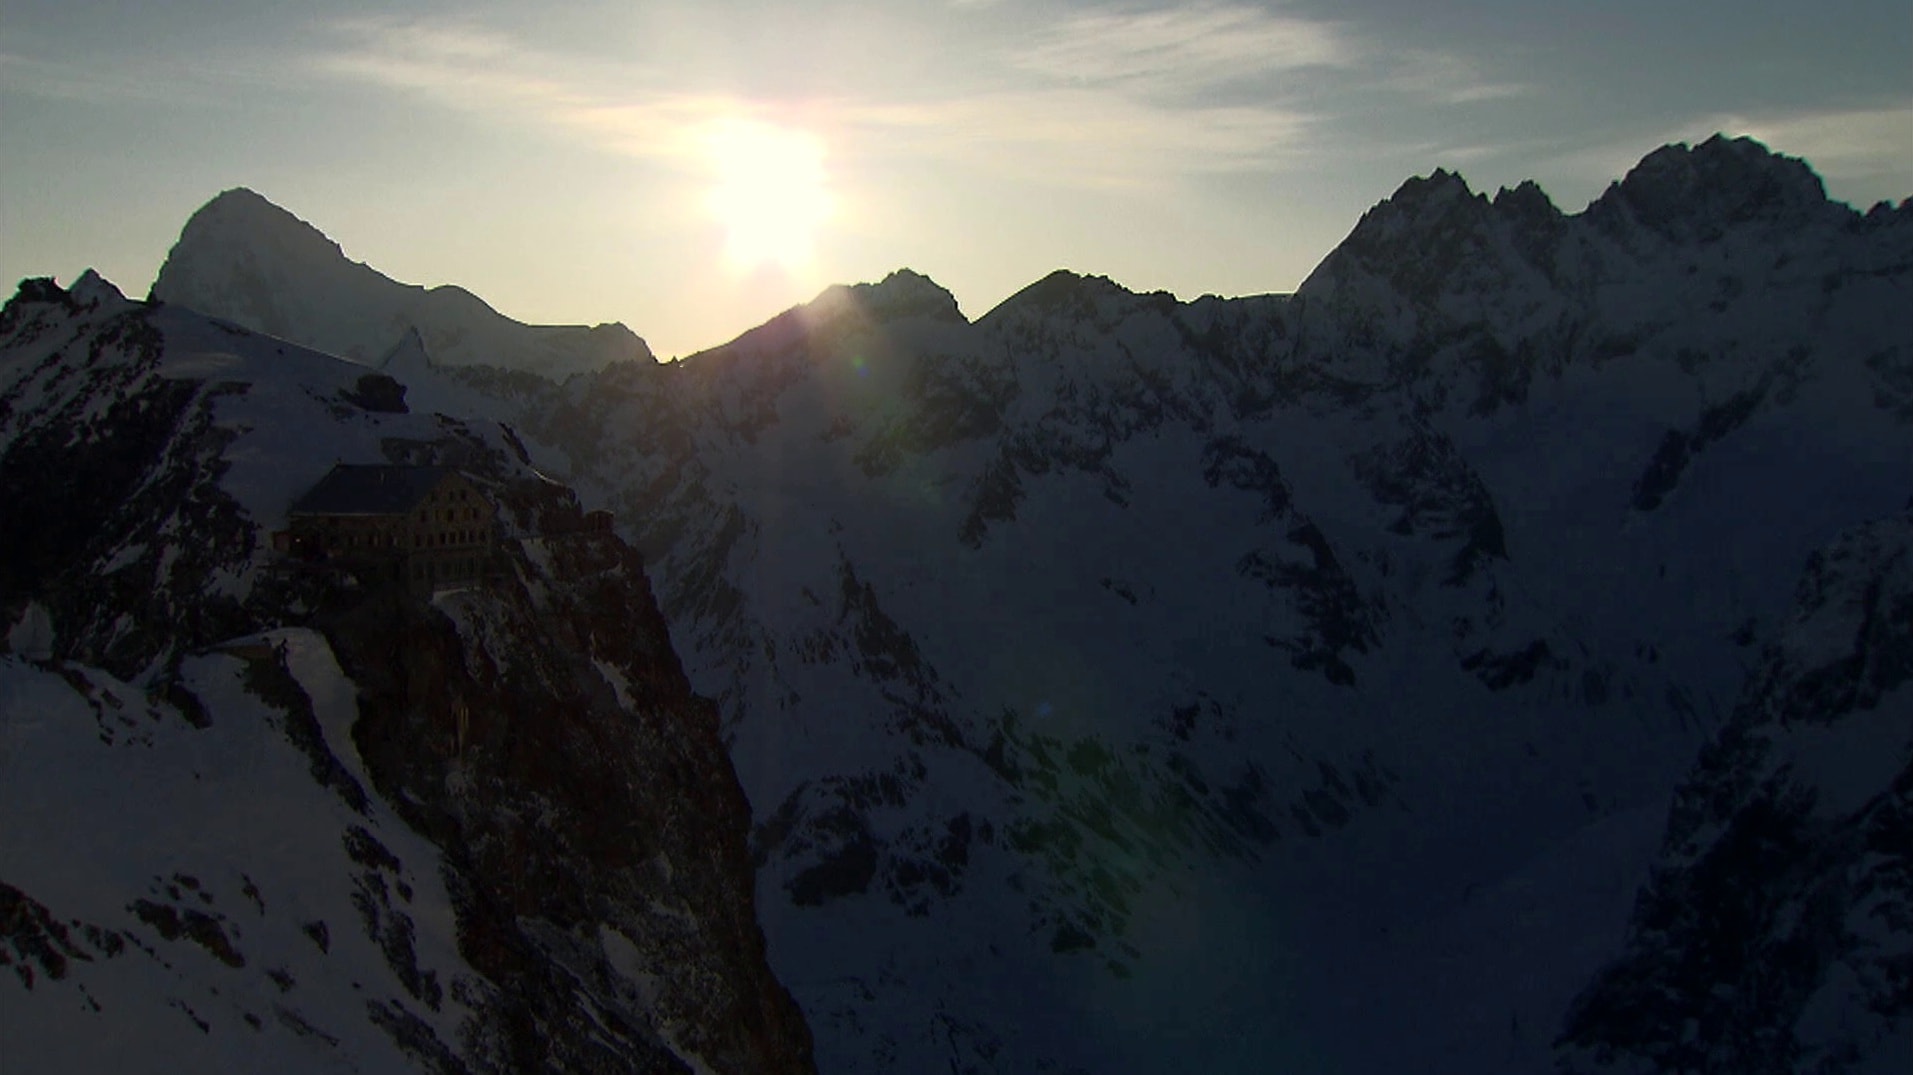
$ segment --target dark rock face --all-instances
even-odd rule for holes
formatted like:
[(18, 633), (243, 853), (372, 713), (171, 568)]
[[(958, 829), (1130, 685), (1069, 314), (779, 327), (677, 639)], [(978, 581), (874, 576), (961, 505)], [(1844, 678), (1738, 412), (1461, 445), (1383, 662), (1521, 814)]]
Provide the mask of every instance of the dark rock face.
[[(135, 303), (89, 306), (50, 286), (35, 285), (6, 305), (0, 351), (0, 622), (44, 621), (49, 651), (38, 659), (98, 711), (104, 749), (151, 739), (150, 723), (176, 713), (187, 728), (221, 730), (235, 703), (188, 685), (211, 650), (244, 654), (240, 683), (348, 819), (338, 849), (312, 848), (315, 859), (342, 850), (354, 919), (311, 919), (299, 927), (322, 962), (347, 943), (372, 945), (398, 990), (355, 1011), (298, 1009), (314, 985), (259, 959), (252, 937), (272, 933), (266, 900), (248, 878), (245, 900), (220, 902), (186, 871), (125, 897), (125, 925), (73, 926), (29, 890), (0, 883), (0, 956), (22, 982), (70, 978), (84, 997), (91, 966), (123, 955), (171, 968), (182, 945), (197, 948), (230, 975), (265, 974), (284, 994), (278, 1026), (324, 1048), (340, 1046), (339, 1021), (364, 1020), (422, 1071), (812, 1071), (809, 1029), (770, 970), (753, 908), (747, 807), (719, 737), (713, 706), (690, 693), (637, 553), (604, 528), (589, 526), (573, 493), (531, 471), (505, 431), (405, 413), (397, 383), (315, 355), (262, 358), (215, 381), (199, 375), (190, 341), (211, 334), (241, 355), (271, 356), (273, 342)], [(288, 565), (267, 553), (257, 491), (235, 478), (225, 453), (267, 420), (305, 422), (342, 446), (307, 445), (318, 460), (374, 442), (390, 461), (459, 466), (496, 501), (512, 534), (486, 586), (432, 597), (378, 579)], [(279, 645), (242, 639), (315, 631), (358, 696), (348, 743), (322, 728), (319, 706)], [(394, 810), (443, 862), (438, 875), (375, 831), (372, 815)], [(428, 961), (423, 934), (443, 915), (455, 925), (457, 964)], [(428, 880), (449, 895), (449, 908), (422, 907), (418, 887)], [(215, 1014), (180, 1005), (203, 1034), (219, 1030)], [(455, 1034), (442, 1025), (453, 1008), (471, 1013)], [(356, 418), (335, 413), (340, 396), (356, 396)], [(301, 457), (280, 460), (291, 474), (317, 465)]]
[(1704, 755), (1674, 801), (1659, 865), (1639, 898), (1626, 952), (1574, 1003), (1560, 1039), (1567, 1069), (1715, 1072), (1871, 1071), (1879, 1069), (1883, 1042), (1913, 1040), (1913, 800), (1913, 519), (1904, 514), (1847, 534), (1809, 564), (1786, 632), (1766, 653), (1730, 723)]
[(1757, 223), (1797, 227), (1826, 212), (1828, 207), (1821, 181), (1803, 161), (1775, 154), (1750, 139), (1715, 136), (1695, 147), (1667, 146), (1650, 153), (1590, 209), (1596, 220), (1611, 220), (1622, 214), (1669, 240), (1717, 239), (1728, 227)]
[[(576, 532), (546, 540), (549, 575), (519, 556), (480, 601), (495, 633), (523, 642), (504, 652), (471, 644), (446, 617), (393, 594), (325, 611), (318, 623), (363, 694), (356, 743), (384, 797), (449, 853), (461, 925), (461, 948), (492, 981), (540, 984), (499, 994), (490, 1011), (510, 1057), (586, 1071), (620, 1064), (621, 1051), (661, 1064), (667, 1058), (612, 997), (579, 991), (578, 981), (609, 980), (612, 968), (588, 954), (593, 933), (602, 925), (662, 947), (682, 981), (661, 992), (652, 1019), (683, 1027), (677, 1043), (724, 1071), (798, 1070), (808, 1055), (808, 1034), (783, 989), (761, 971), (764, 946), (747, 897), (752, 873), (741, 841), (749, 811), (730, 771), (710, 705), (690, 695), (635, 553), (609, 533)], [(503, 498), (536, 519), (578, 512), (568, 491), (533, 486)], [(577, 939), (581, 951), (559, 956), (542, 939), (550, 929)], [(617, 669), (627, 698), (607, 686), (594, 661)], [(609, 1020), (618, 1049), (596, 1041)]]
[[(206, 576), (246, 560), (257, 549), (255, 532), (217, 482), (225, 467), (218, 454), (231, 437), (215, 424), (212, 412), (220, 399), (245, 392), (244, 386), (167, 379), (160, 371), (164, 340), (142, 311), (111, 312), (79, 308), (69, 296), (27, 289), (9, 303), (0, 320), (10, 328), (7, 344), (79, 329), (31, 370), (0, 386), (0, 419), (9, 435), (0, 459), (0, 502), (10, 506), (0, 521), (0, 610), (16, 611), (35, 599), (49, 606), (64, 658), (83, 661), (129, 677), (175, 646), (196, 647), (240, 632), (237, 602), (197, 591)], [(188, 520), (204, 542), (178, 546), (170, 558), (160, 532), (173, 518)], [(137, 554), (110, 573), (95, 569), (124, 548)], [(46, 399), (28, 406), (28, 393), (45, 393)]]

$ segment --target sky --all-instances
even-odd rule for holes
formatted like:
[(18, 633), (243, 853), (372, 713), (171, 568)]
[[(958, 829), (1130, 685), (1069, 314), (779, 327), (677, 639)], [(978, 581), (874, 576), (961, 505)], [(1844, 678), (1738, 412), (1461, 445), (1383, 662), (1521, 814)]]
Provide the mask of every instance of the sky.
[(185, 219), (220, 190), (246, 185), (328, 233), (348, 255), (406, 283), (463, 285), (509, 316), (535, 323), (625, 322), (665, 358), (717, 345), (824, 289), (913, 267), (950, 289), (971, 318), (1058, 267), (1187, 297), (1292, 291), (1367, 209), (1409, 178), (1445, 166), (1487, 193), (1532, 177), (1567, 211), (1577, 211), (1656, 146), (1743, 133), (1812, 163), (1834, 196), (1860, 207), (1913, 195), (1913, 6), (1902, 0), (1332, 0), (1090, 3), (1085, 0), (893, 0), (889, 2), (316, 2), (312, 0), (0, 0), (0, 278), (73, 277), (92, 266), (131, 295), (144, 295)]

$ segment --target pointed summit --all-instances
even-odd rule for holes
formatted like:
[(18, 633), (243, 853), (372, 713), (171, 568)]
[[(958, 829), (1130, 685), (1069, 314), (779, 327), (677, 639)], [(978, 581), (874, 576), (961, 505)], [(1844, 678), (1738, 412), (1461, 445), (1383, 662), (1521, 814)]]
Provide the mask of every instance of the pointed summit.
[(1442, 206), (1458, 200), (1473, 197), (1473, 192), (1464, 178), (1458, 174), (1439, 167), (1426, 177), (1412, 177), (1404, 181), (1388, 201), (1399, 206), (1420, 208)]
[(1500, 211), (1483, 195), (1475, 193), (1460, 175), (1438, 168), (1428, 176), (1409, 178), (1389, 197), (1366, 212), (1348, 235), (1297, 289), (1298, 298), (1325, 299), (1364, 278), (1387, 281), (1396, 294), (1424, 302), (1450, 286), (1464, 268), (1492, 266), (1497, 256)]
[(1392, 195), (1365, 214), (1349, 237), (1349, 242), (1385, 243), (1406, 233), (1422, 234), (1431, 230), (1461, 225), (1484, 216), (1488, 203), (1484, 196), (1475, 194), (1459, 174), (1438, 167), (1427, 177), (1410, 177)]
[(1518, 220), (1530, 222), (1557, 221), (1562, 217), (1561, 212), (1541, 187), (1531, 179), (1524, 180), (1513, 188), (1502, 188), (1495, 196), (1492, 203), (1496, 209)]
[(115, 306), (128, 302), (125, 296), (115, 285), (108, 281), (92, 268), (87, 268), (68, 291), (74, 300), (82, 304), (97, 307), (103, 304)]
[(235, 187), (222, 192), (193, 214), (182, 231), (181, 243), (200, 239), (245, 234), (256, 242), (268, 242), (296, 248), (302, 247), (308, 256), (344, 256), (340, 247), (316, 227), (246, 187)]
[(484, 365), (524, 370), (557, 380), (619, 361), (652, 359), (648, 346), (622, 325), (532, 327), (503, 316), (470, 292), (449, 285), (428, 289), (395, 281), (362, 263), (349, 260), (340, 246), (317, 228), (243, 186), (223, 192), (191, 216), (153, 285), (151, 296), (319, 350), (371, 365), (400, 346), (406, 333), (414, 331), (435, 359), (445, 365)]

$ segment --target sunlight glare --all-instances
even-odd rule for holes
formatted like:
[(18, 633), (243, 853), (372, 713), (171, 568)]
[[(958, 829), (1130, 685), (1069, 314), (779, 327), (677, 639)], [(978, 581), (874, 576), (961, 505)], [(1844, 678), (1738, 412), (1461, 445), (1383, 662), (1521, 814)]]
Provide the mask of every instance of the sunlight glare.
[(827, 190), (823, 141), (810, 133), (757, 121), (735, 120), (716, 125), (707, 135), (706, 146), (716, 179), (706, 204), (726, 233), (726, 257), (735, 268), (749, 271), (768, 264), (794, 271), (812, 259), (817, 228), (831, 215), (832, 203)]

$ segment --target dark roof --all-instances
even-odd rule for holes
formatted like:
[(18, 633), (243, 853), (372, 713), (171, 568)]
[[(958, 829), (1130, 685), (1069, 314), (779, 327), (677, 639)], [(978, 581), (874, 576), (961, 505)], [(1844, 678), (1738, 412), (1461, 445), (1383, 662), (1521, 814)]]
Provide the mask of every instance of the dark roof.
[(294, 515), (390, 515), (410, 512), (448, 477), (457, 473), (453, 468), (440, 466), (358, 465), (339, 464), (294, 503), (289, 512)]

